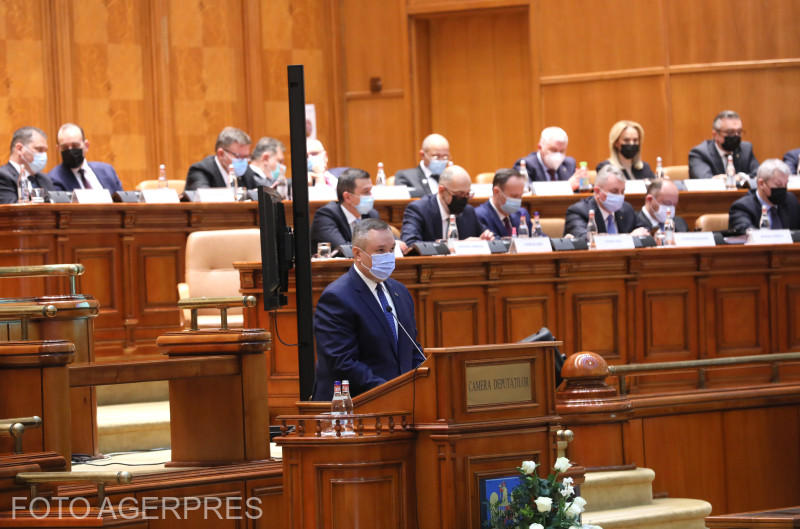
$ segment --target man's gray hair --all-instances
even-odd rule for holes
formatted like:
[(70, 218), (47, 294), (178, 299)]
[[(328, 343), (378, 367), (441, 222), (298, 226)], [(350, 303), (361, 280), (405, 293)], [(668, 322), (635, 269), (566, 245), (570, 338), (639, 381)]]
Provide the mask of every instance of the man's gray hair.
[(741, 119), (738, 113), (732, 110), (723, 110), (716, 116), (713, 122), (713, 128), (716, 132), (720, 130), (721, 122), (724, 119)]
[(37, 133), (41, 135), (46, 139), (47, 137), (43, 130), (32, 126), (28, 126), (17, 129), (13, 134), (10, 144), (10, 153), (13, 152), (14, 147), (17, 143), (21, 143), (24, 147), (32, 142), (34, 133)]
[(564, 142), (568, 144), (568, 136), (566, 132), (562, 128), (554, 126), (546, 128), (542, 130), (540, 137), (540, 143)]
[(373, 230), (380, 231), (389, 231), (391, 234), (391, 229), (388, 223), (380, 219), (373, 218), (369, 218), (358, 221), (353, 228), (352, 245), (364, 249), (366, 245), (369, 231)]
[(790, 170), (786, 163), (779, 159), (775, 158), (771, 158), (762, 162), (757, 171), (757, 180), (762, 180), (766, 182), (769, 182), (775, 174), (779, 172), (786, 176), (790, 176)]
[(252, 143), (249, 135), (242, 130), (234, 127), (225, 127), (220, 133), (216, 141), (215, 148), (214, 146), (215, 151), (221, 148), (226, 148), (235, 143), (242, 145), (249, 145)]
[(274, 138), (268, 137), (261, 137), (258, 141), (251, 155), (251, 160), (257, 160), (266, 152), (274, 156), (278, 151), (278, 150), (285, 151), (285, 147), (283, 143)]
[(597, 173), (595, 178), (594, 187), (602, 187), (609, 179), (613, 175), (624, 182), (625, 179), (620, 169), (610, 163), (603, 166)]

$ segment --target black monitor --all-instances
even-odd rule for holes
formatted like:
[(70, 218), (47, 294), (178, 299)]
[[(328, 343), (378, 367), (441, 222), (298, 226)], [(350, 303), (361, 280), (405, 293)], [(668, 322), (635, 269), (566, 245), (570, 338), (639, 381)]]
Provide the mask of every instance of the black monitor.
[(291, 228), (286, 225), (285, 218), (284, 206), (279, 197), (275, 197), (266, 187), (258, 187), (259, 220), (261, 247), (264, 309), (268, 311), (276, 309), (287, 304), (288, 278), (288, 272), (293, 267), (294, 255), (293, 235)]

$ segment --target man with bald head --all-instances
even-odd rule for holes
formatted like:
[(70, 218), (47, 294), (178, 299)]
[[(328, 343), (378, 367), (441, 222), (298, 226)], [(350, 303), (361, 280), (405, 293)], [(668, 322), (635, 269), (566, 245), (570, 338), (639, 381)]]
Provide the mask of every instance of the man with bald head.
[(471, 178), (463, 167), (453, 165), (444, 169), (439, 179), (437, 193), (409, 203), (404, 212), (401, 238), (409, 246), (417, 242), (426, 241), (434, 241), (445, 238), (451, 214), (456, 215), (456, 223), (460, 239), (478, 237), (488, 240), (494, 239), (491, 231), (483, 229), (473, 207), (468, 204), (471, 194)]
[(680, 232), (688, 232), (688, 225), (684, 219), (676, 216), (676, 208), (678, 204), (679, 196), (679, 191), (675, 183), (670, 180), (664, 179), (654, 179), (647, 187), (647, 192), (644, 205), (638, 214), (640, 220), (645, 226), (649, 226), (651, 231), (658, 228), (663, 230), (667, 215), (669, 212), (674, 222), (675, 231)]
[(86, 157), (89, 147), (89, 141), (85, 136), (83, 129), (75, 123), (65, 123), (59, 129), (57, 135), (57, 142), (61, 158), (61, 164), (55, 166), (48, 175), (57, 189), (72, 191), (76, 189), (106, 189), (111, 193), (122, 190), (122, 184), (113, 167), (109, 164), (101, 162), (87, 162)]
[(424, 139), (419, 153), (420, 157), (420, 164), (416, 167), (398, 171), (395, 176), (395, 185), (406, 185), (409, 189), (411, 197), (420, 197), (438, 194), (439, 177), (445, 169), (451, 158), (449, 143), (445, 136), (435, 133), (429, 135)]

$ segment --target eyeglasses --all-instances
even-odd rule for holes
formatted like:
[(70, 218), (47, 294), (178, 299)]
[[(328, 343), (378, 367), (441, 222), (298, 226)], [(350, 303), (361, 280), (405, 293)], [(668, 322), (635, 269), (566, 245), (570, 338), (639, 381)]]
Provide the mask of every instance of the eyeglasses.
[(464, 192), (454, 192), (449, 189), (445, 186), (445, 190), (451, 195), (455, 197), (462, 198), (470, 199), (474, 196), (472, 191)]
[(737, 129), (739, 130), (717, 130), (717, 132), (721, 135), (725, 137), (738, 136), (740, 137), (744, 135), (746, 131), (742, 129)]
[(440, 161), (447, 161), (451, 158), (449, 154), (435, 154), (427, 153), (426, 151), (426, 154), (430, 159)]
[(233, 158), (239, 160), (247, 160), (249, 159), (249, 155), (239, 156), (239, 155), (228, 150), (224, 148), (222, 149), (227, 153)]

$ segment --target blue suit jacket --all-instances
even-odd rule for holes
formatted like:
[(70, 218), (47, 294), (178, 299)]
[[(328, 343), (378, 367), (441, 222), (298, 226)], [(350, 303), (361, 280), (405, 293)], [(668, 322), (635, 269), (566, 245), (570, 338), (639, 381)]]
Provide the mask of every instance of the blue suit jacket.
[(789, 168), (792, 175), (794, 175), (797, 173), (798, 165), (798, 161), (800, 158), (800, 147), (789, 151), (784, 155), (783, 160)]
[[(387, 320), (380, 305), (356, 271), (352, 266), (347, 272), (325, 288), (317, 303), (314, 319), (317, 355), (315, 383), (313, 400), (328, 400), (332, 398), (334, 380), (349, 379), (351, 395), (355, 396), (412, 369), (424, 360), (402, 329), (397, 326), (398, 342), (395, 341)], [(390, 278), (384, 282), (392, 298), (396, 316), (415, 341), (417, 333), (412, 297), (404, 285)]]
[[(441, 216), (437, 200), (438, 194), (433, 194), (409, 203), (404, 212), (401, 239), (409, 245), (422, 241), (434, 241), (443, 238)], [(478, 237), (484, 231), (475, 213), (475, 209), (468, 204), (462, 213), (456, 216), (456, 223), (460, 239), (465, 239), (469, 237)]]
[[(109, 164), (101, 162), (88, 162), (89, 166), (95, 174), (103, 187), (111, 193), (122, 190), (122, 184), (113, 167)], [(48, 174), (48, 175), (57, 189), (68, 191), (82, 188), (73, 172), (62, 164), (57, 164)]]
[[(475, 212), (483, 228), (492, 231), (498, 237), (508, 236), (504, 225), (491, 205), (489, 199), (487, 201), (475, 208)], [(526, 223), (530, 234), (532, 230), (532, 224), (530, 215), (525, 208), (520, 208), (520, 210), (509, 216), (512, 227), (519, 229), (521, 218), (524, 215), (526, 219)]]
[[(338, 202), (333, 201), (320, 208), (315, 212), (311, 226), (311, 245), (312, 253), (315, 253), (318, 242), (330, 242), (333, 250), (345, 244), (350, 244), (352, 236), (350, 226)], [(366, 216), (362, 216), (362, 218), (379, 218), (378, 212), (373, 208)]]
[[(537, 155), (537, 151), (533, 151), (524, 158), (526, 162), (526, 167), (531, 181), (549, 181), (547, 170)], [(566, 156), (564, 160), (556, 171), (555, 180), (568, 180), (574, 173), (576, 169), (576, 160), (572, 157)], [(520, 158), (514, 165), (514, 169), (520, 171)]]

